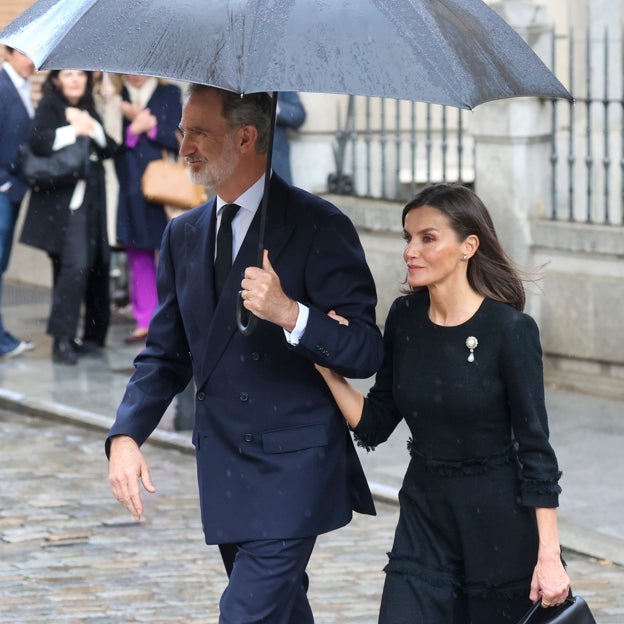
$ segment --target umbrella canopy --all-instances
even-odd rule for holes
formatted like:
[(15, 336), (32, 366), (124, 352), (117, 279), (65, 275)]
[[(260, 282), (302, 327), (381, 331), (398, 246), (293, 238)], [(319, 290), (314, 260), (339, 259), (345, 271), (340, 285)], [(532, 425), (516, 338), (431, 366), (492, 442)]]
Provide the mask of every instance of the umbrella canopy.
[(0, 42), (26, 53), (40, 69), (78, 69), (143, 74), (211, 85), (241, 93), (264, 91), (303, 91), (325, 93), (343, 93), (420, 101), (470, 109), (489, 100), (522, 96), (572, 97), (517, 33), (481, 0), (175, 0), (39, 0), (0, 33)]

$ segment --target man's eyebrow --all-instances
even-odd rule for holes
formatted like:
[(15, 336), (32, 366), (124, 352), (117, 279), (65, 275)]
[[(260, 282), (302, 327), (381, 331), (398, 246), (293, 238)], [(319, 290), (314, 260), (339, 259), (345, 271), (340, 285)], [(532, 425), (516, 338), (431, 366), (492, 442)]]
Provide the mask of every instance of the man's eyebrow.
[[(192, 126), (188, 128), (187, 128), (186, 132), (205, 132), (205, 130), (201, 127), (196, 126)], [(179, 131), (183, 133), (186, 131), (184, 129), (181, 123), (178, 127)]]

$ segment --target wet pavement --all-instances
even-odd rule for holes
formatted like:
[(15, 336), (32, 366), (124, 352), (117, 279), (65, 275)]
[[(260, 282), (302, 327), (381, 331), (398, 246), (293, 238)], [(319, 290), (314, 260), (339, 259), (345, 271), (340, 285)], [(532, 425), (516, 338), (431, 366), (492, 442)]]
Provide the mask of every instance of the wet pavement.
[[(144, 496), (146, 509), (143, 521), (136, 524), (112, 497), (108, 487), (101, 431), (71, 424), (2, 410), (0, 414), (1, 447), (0, 460), (0, 622), (24, 624), (47, 621), (57, 624), (105, 624), (134, 622), (168, 624), (217, 624), (217, 605), (225, 580), (217, 549), (203, 544), (196, 487), (194, 458), (189, 453), (148, 443), (144, 449), (158, 493)], [(317, 624), (374, 624), (379, 601), (387, 550), (391, 543), (398, 512), (396, 505), (380, 503), (377, 517), (358, 516), (345, 528), (320, 537), (309, 567), (311, 581), (309, 593)], [(576, 591), (587, 599), (601, 624), (624, 623), (624, 567), (572, 553), (565, 553)]]
[[(148, 622), (153, 623), (217, 623), (217, 603), (225, 582), (217, 550), (202, 543), (194, 464), (188, 432), (174, 432), (175, 402), (145, 449), (158, 493), (147, 497), (145, 519), (136, 524), (113, 499), (107, 484), (103, 440), (132, 369), (131, 360), (141, 347), (124, 345), (123, 338), (133, 327), (125, 312), (115, 314), (105, 356), (81, 360), (77, 367), (54, 366), (50, 359), (51, 340), (44, 333), (49, 300), (47, 291), (4, 284), (4, 322), (17, 336), (35, 340), (35, 350), (13, 360), (0, 360), (0, 528), (0, 622), (28, 624), (45, 620), (60, 624)], [(600, 624), (624, 624), (624, 492), (620, 483), (623, 473), (624, 403), (548, 388), (547, 395), (552, 439), (564, 473), (559, 526), (574, 590), (586, 598)], [(378, 517), (356, 516), (348, 527), (321, 537), (310, 564), (310, 596), (318, 624), (375, 623), (386, 558), (397, 519), (396, 495), (408, 458), (405, 448), (406, 432), (400, 429), (386, 445), (361, 458), (378, 502)]]

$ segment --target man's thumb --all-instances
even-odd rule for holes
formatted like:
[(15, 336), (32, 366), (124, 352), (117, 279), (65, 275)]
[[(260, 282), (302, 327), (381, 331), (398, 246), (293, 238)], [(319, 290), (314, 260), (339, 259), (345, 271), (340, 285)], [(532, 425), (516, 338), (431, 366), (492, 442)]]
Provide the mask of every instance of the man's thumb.
[(263, 258), (263, 269), (268, 272), (275, 272), (272, 265), (269, 260), (269, 253), (267, 249), (264, 249)]
[(142, 466), (141, 473), (141, 481), (146, 491), (150, 493), (155, 493), (156, 490), (153, 484), (149, 470), (146, 463)]

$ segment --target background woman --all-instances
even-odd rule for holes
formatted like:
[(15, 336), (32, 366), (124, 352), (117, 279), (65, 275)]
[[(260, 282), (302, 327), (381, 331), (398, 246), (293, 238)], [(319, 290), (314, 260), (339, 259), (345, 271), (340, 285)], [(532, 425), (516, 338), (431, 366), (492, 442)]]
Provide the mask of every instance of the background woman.
[[(78, 181), (73, 185), (48, 189), (33, 188), (20, 240), (24, 243), (47, 251), (52, 261), (54, 287), (47, 331), (54, 339), (52, 357), (54, 362), (70, 365), (76, 364), (78, 353), (97, 352), (104, 345), (110, 318), (109, 267), (110, 258), (106, 227), (106, 202), (104, 169), (101, 160), (112, 156), (118, 145), (105, 133), (94, 105), (92, 91), (92, 78), (89, 72), (74, 70), (56, 70), (49, 73), (43, 87), (44, 96), (37, 108), (29, 140), (30, 146), (34, 153), (45, 156), (86, 136), (91, 144), (88, 179)], [(86, 299), (82, 341), (76, 339), (82, 300)]]
[(163, 205), (145, 201), (141, 188), (141, 179), (149, 162), (163, 157), (163, 150), (170, 152), (173, 157), (177, 157), (179, 142), (176, 134), (181, 117), (181, 92), (179, 88), (150, 77), (127, 74), (124, 78), (121, 107), (123, 115), (123, 148), (115, 162), (119, 184), (119, 197), (117, 219), (117, 242), (125, 246), (129, 273), (129, 290), (132, 313), (136, 322), (136, 329), (126, 338), (126, 342), (141, 342), (145, 340), (151, 318), (157, 303), (156, 284), (156, 255), (167, 220)]
[[(569, 580), (562, 564), (556, 518), (559, 472), (556, 457), (549, 443), (538, 329), (532, 318), (522, 312), (526, 298), (521, 279), (500, 246), (488, 211), (473, 192), (461, 186), (437, 185), (424, 189), (402, 211), (406, 244), (404, 254), (410, 293), (393, 302), (385, 327), (385, 359), (366, 400), (341, 377), (327, 369), (319, 369), (360, 444), (369, 449), (386, 440), (404, 417), (412, 435), (408, 443), (411, 459), (399, 494), (400, 516), (387, 568), (379, 621), (384, 624), (423, 622), (430, 624), (489, 624), (516, 623), (534, 601), (546, 606), (561, 604), (568, 594)], [(340, 323), (349, 322), (331, 313)]]

